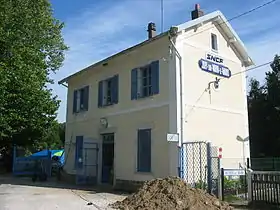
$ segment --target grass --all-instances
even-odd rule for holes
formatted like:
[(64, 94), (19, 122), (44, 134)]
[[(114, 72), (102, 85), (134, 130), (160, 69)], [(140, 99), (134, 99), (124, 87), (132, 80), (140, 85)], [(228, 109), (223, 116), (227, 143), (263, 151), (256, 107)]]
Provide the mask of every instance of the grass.
[(233, 195), (225, 195), (224, 199), (225, 201), (231, 203), (229, 202), (242, 201), (243, 199), (237, 196)]

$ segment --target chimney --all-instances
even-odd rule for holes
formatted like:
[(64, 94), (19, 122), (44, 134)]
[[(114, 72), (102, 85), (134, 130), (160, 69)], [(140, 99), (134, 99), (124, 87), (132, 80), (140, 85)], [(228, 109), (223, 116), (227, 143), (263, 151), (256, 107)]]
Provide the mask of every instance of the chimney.
[(204, 12), (200, 9), (200, 5), (199, 4), (195, 4), (195, 10), (194, 10), (191, 12), (192, 20), (196, 19), (203, 16), (204, 14)]
[(151, 22), (148, 24), (148, 31), (147, 29), (148, 33), (148, 39), (150, 39), (156, 36), (156, 27), (155, 23)]

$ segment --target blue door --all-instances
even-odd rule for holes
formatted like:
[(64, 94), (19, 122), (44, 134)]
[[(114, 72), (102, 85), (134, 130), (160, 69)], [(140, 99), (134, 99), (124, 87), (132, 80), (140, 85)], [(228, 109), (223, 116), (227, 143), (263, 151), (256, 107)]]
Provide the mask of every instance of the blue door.
[(83, 167), (83, 136), (76, 136), (76, 142), (75, 157), (75, 168), (78, 169), (82, 169)]

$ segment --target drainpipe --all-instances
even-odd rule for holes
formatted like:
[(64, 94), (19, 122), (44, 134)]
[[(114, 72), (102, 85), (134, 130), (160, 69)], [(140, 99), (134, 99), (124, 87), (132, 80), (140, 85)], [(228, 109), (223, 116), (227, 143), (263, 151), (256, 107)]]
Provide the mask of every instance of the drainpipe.
[(184, 131), (183, 124), (184, 126), (183, 109), (183, 88), (182, 83), (183, 85), (182, 70), (182, 57), (176, 47), (173, 41), (172, 40), (173, 37), (170, 36), (169, 39), (170, 42), (173, 49), (174, 49), (179, 60), (179, 69), (180, 89), (180, 122), (181, 126), (180, 133), (181, 139), (180, 137), (179, 145), (181, 148), (184, 134), (183, 130)]
[[(176, 53), (176, 57), (178, 57), (179, 61), (179, 68), (180, 92), (180, 128), (181, 126), (180, 132), (180, 136), (178, 145), (180, 148), (180, 157), (178, 161), (179, 161), (180, 172), (179, 173), (180, 178), (185, 178), (183, 177), (184, 167), (184, 152), (182, 147), (183, 143), (184, 135), (184, 126), (183, 107), (183, 89), (182, 66), (182, 57), (176, 47), (172, 39), (173, 37), (177, 37), (177, 28), (171, 27), (169, 33), (169, 40), (171, 44), (172, 49), (174, 49)], [(176, 58), (175, 60), (175, 67), (176, 65)], [(175, 34), (174, 32), (175, 30)]]

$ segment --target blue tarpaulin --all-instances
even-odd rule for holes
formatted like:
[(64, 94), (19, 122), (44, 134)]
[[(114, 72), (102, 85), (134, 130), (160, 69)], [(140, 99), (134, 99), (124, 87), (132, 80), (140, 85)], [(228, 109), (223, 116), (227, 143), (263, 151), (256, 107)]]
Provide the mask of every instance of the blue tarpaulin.
[(33, 154), (29, 157), (43, 157), (48, 155), (48, 152), (51, 152), (51, 157), (53, 157), (55, 153), (62, 152), (62, 154), (63, 155), (59, 156), (58, 155), (59, 161), (63, 166), (64, 164), (65, 159), (64, 154), (64, 150), (43, 150), (41, 151)]

